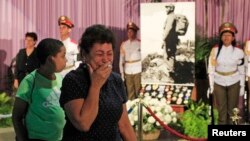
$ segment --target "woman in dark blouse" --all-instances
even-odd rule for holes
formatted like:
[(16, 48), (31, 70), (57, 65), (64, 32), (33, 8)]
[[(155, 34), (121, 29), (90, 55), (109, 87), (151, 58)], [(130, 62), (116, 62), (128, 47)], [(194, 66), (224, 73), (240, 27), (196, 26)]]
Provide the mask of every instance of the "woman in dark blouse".
[(129, 121), (126, 105), (127, 97), (125, 90), (124, 84), (120, 76), (116, 73), (112, 72), (112, 68), (114, 45), (114, 40), (113, 33), (105, 27), (101, 25), (94, 25), (86, 29), (79, 43), (81, 55), (84, 57), (83, 62), (76, 70), (72, 71), (65, 76), (61, 90), (60, 104), (64, 108), (66, 115), (66, 124), (64, 128), (63, 141), (119, 141), (121, 136), (124, 141), (136, 141), (136, 137), (133, 129)]
[(25, 35), (25, 48), (19, 50), (19, 51), (16, 57), (16, 61), (15, 76), (14, 87), (17, 88), (25, 76), (34, 70), (39, 67), (40, 64), (36, 54), (36, 50), (35, 46), (37, 41), (37, 34), (33, 32), (27, 32)]

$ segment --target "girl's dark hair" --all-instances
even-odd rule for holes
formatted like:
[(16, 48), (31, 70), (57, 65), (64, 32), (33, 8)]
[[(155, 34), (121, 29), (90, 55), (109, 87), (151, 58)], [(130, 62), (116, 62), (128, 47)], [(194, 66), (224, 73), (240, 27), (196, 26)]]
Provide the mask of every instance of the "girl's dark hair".
[(25, 37), (29, 37), (33, 38), (34, 41), (37, 41), (37, 34), (34, 32), (27, 32), (25, 35)]
[(107, 43), (111, 43), (112, 45), (113, 50), (114, 50), (115, 44), (115, 39), (112, 31), (104, 26), (102, 25), (97, 25), (99, 24), (88, 27), (82, 35), (81, 40), (80, 38), (79, 44), (81, 55), (84, 53), (85, 54), (89, 54), (90, 51), (95, 43), (101, 43), (99, 44)]
[[(221, 39), (222, 35), (226, 32), (231, 33), (234, 38), (235, 36), (235, 34), (233, 32), (229, 31), (224, 31), (221, 33), (220, 34), (219, 46), (218, 51), (216, 57), (217, 59), (218, 57), (220, 52), (223, 45), (223, 41)], [(234, 39), (231, 44), (232, 44), (233, 47), (237, 46), (236, 45), (236, 39)]]
[(64, 46), (62, 42), (56, 39), (48, 38), (46, 38), (39, 42), (38, 46), (37, 47), (37, 56), (39, 60), (41, 65), (45, 64), (46, 60), (49, 56), (55, 56), (59, 51), (60, 53), (60, 48)]

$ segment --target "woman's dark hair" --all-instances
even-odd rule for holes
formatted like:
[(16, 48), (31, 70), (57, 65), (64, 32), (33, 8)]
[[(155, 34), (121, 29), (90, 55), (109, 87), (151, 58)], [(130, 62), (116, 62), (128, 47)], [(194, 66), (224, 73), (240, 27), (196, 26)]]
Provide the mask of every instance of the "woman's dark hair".
[(25, 35), (25, 37), (29, 37), (33, 38), (34, 41), (37, 41), (37, 34), (34, 32), (27, 32)]
[[(227, 32), (232, 34), (233, 37), (235, 37), (235, 34), (233, 32), (229, 31), (224, 31), (221, 33), (220, 34), (219, 46), (218, 51), (216, 57), (217, 59), (218, 57), (220, 52), (223, 45), (223, 41), (221, 39), (223, 34)], [(233, 47), (237, 46), (236, 45), (236, 39), (234, 39), (231, 44), (232, 44)]]
[(54, 56), (59, 52), (60, 52), (61, 47), (63, 47), (64, 46), (62, 42), (56, 39), (48, 38), (46, 38), (39, 42), (38, 46), (37, 47), (37, 56), (41, 64), (41, 65), (45, 64), (46, 60), (49, 56)]
[(82, 35), (81, 40), (80, 38), (79, 45), (81, 54), (81, 56), (84, 51), (84, 54), (89, 54), (90, 51), (94, 44), (97, 43), (103, 44), (104, 43), (111, 43), (112, 45), (113, 50), (114, 50), (115, 44), (115, 39), (112, 31), (104, 26), (102, 25), (97, 25), (99, 24), (88, 27)]

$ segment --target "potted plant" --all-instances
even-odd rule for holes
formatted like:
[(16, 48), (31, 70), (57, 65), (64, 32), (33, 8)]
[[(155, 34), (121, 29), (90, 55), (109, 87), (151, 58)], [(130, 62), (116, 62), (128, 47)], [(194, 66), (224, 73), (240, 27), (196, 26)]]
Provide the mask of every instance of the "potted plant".
[[(187, 106), (187, 110), (183, 113), (180, 120), (182, 124), (184, 130), (184, 134), (185, 134), (188, 136), (198, 138), (206, 138), (208, 134), (208, 126), (211, 122), (211, 118), (209, 114), (210, 113), (210, 109), (208, 104), (206, 104), (200, 100), (199, 102), (192, 101), (191, 100)], [(218, 112), (215, 108), (214, 110), (214, 118), (215, 124), (218, 124)]]
[(195, 48), (195, 84), (197, 91), (197, 100), (203, 99), (202, 100), (206, 103), (208, 103), (208, 100), (206, 96), (207, 90), (209, 86), (208, 79), (207, 68), (208, 58), (211, 50), (213, 46), (214, 46), (218, 43), (219, 39), (218, 36), (214, 36), (209, 38), (207, 37), (202, 37), (198, 35), (196, 35)]
[(209, 56), (211, 50), (214, 45), (218, 44), (219, 40), (218, 36), (208, 37), (202, 37), (198, 35), (196, 35), (195, 48), (195, 78), (201, 79), (205, 79), (207, 78), (206, 71), (206, 62)]
[[(5, 93), (1, 93), (0, 96), (0, 115), (7, 115), (11, 113), (13, 108), (13, 104), (12, 100), (13, 101), (11, 97), (10, 97), (6, 94)], [(12, 122), (11, 118), (2, 118), (2, 120), (0, 116), (0, 127), (7, 127), (12, 126)]]

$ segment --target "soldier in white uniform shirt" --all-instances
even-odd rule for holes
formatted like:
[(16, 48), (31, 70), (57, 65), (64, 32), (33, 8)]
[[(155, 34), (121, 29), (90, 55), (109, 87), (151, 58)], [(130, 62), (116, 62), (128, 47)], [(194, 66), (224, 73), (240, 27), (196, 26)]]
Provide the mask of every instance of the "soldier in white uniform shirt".
[(128, 95), (128, 99), (132, 100), (132, 99), (136, 98), (139, 93), (141, 84), (141, 73), (142, 69), (141, 60), (140, 41), (140, 40), (136, 38), (137, 32), (139, 30), (138, 26), (134, 23), (133, 22), (129, 22), (127, 25), (127, 32), (128, 40), (124, 41), (121, 45), (120, 50), (120, 57), (119, 66), (121, 75), (126, 84), (127, 91)]
[(67, 61), (66, 66), (62, 72), (61, 73), (63, 77), (69, 72), (74, 69), (78, 67), (76, 64), (78, 64), (77, 61), (77, 56), (79, 52), (77, 43), (73, 41), (70, 37), (70, 32), (71, 32), (74, 25), (70, 19), (66, 16), (60, 16), (58, 20), (58, 22), (60, 33), (60, 38), (64, 45), (66, 49), (66, 57)]
[[(245, 44), (244, 51), (245, 53), (246, 67), (247, 68), (246, 75), (248, 79), (248, 111), (249, 113), (247, 113), (250, 114), (250, 45), (250, 40), (247, 40)], [(249, 122), (250, 120), (249, 114), (249, 116)]]
[(237, 31), (236, 27), (231, 23), (226, 22), (222, 24), (219, 29), (220, 35), (220, 40), (219, 45), (212, 48), (209, 59), (209, 75), (210, 87), (215, 97), (215, 101), (219, 114), (219, 124), (233, 124), (231, 117), (233, 114), (233, 108), (237, 108), (240, 96), (244, 95), (245, 79), (244, 56), (244, 52), (240, 47), (236, 47), (235, 35)]

